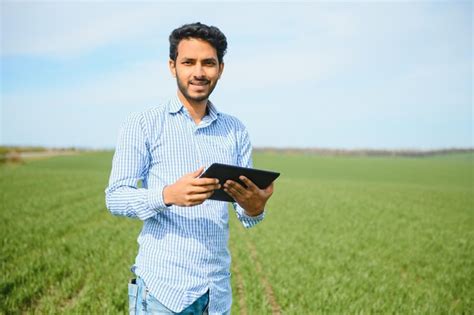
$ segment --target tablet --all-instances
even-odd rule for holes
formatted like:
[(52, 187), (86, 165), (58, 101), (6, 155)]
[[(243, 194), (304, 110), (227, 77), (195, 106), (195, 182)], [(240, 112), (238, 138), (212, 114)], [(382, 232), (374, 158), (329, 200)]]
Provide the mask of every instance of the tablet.
[[(242, 175), (246, 177), (256, 184), (261, 189), (265, 189), (281, 174), (276, 172), (264, 170), (249, 168), (217, 163), (214, 163), (206, 169), (200, 177), (207, 178), (217, 178), (222, 186), (229, 179), (239, 183), (240, 184), (245, 187), (247, 186), (238, 177)], [(234, 199), (224, 191), (223, 188), (215, 190), (209, 199), (223, 201), (234, 202)]]

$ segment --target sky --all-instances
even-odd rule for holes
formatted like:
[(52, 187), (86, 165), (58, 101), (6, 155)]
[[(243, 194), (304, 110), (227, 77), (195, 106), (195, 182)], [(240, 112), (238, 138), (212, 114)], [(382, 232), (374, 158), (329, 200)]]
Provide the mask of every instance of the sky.
[(120, 128), (128, 115), (161, 105), (176, 94), (176, 82), (168, 70), (169, 34), (174, 28), (196, 21), (219, 27), (229, 40), (224, 73), (211, 97), (218, 110), (237, 117), (247, 126), (254, 147), (367, 149), (431, 149), (473, 146), (473, 6), (471, 1), (447, 1), (243, 2), (194, 2), (34, 1), (1, 1), (1, 76), (0, 145), (34, 145), (50, 147), (114, 148)]

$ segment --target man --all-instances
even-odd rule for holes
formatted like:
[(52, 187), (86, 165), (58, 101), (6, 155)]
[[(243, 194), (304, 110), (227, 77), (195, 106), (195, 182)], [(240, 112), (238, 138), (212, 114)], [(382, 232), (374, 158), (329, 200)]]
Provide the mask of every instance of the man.
[[(109, 185), (106, 191), (106, 205), (113, 214), (143, 219), (143, 228), (138, 238), (139, 250), (132, 270), (137, 276), (136, 284), (129, 284), (130, 313), (189, 314), (229, 314), (231, 306), (230, 265), (230, 255), (227, 247), (228, 239), (228, 214), (227, 203), (208, 199), (220, 185), (217, 179), (199, 178), (205, 167), (215, 162), (251, 167), (251, 146), (248, 134), (242, 123), (234, 117), (219, 112), (208, 99), (223, 72), (224, 66), (223, 59), (227, 46), (226, 37), (218, 28), (195, 22), (176, 29), (170, 34), (170, 54), (169, 67), (178, 84), (177, 97), (160, 106), (130, 117), (121, 131), (115, 153)], [(246, 228), (251, 227), (263, 219), (265, 205), (273, 192), (273, 185), (261, 190), (248, 179), (243, 177), (244, 187), (233, 181), (227, 181), (224, 185), (224, 190), (235, 199), (234, 208), (238, 218)], [(142, 188), (137, 187), (138, 180), (142, 180)]]

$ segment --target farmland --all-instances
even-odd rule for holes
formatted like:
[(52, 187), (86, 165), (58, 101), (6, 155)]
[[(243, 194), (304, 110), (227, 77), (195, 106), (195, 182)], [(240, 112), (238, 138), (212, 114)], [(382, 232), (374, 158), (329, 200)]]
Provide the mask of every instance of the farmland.
[[(422, 157), (338, 157), (297, 154), (259, 153), (254, 157), (256, 167), (281, 171), (264, 223), (246, 231), (232, 215), (230, 225), (232, 258), (233, 314), (402, 313), (474, 313), (474, 155), (469, 153)], [(112, 158), (112, 152), (94, 152), (0, 166), (0, 187), (3, 199), (0, 217), (2, 221), (1, 241), (0, 313), (72, 313), (113, 314), (125, 312), (127, 299), (126, 284), (131, 275), (129, 269), (137, 250), (136, 240), (141, 224), (138, 220), (114, 217), (106, 210), (103, 192), (107, 184)]]

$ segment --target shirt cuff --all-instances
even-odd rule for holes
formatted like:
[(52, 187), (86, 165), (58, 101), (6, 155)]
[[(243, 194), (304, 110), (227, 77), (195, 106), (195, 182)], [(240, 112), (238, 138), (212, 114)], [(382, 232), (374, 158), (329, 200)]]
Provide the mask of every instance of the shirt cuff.
[(163, 191), (166, 186), (165, 185), (161, 185), (157, 187), (158, 188), (148, 190), (148, 198), (147, 196), (148, 203), (148, 207), (158, 212), (165, 210), (170, 209), (171, 206), (167, 206), (164, 201), (163, 195)]
[(245, 228), (248, 228), (252, 227), (264, 219), (265, 214), (265, 210), (260, 214), (256, 216), (251, 216), (245, 213), (245, 211), (241, 206), (236, 203), (235, 202), (236, 211), (238, 215), (239, 219)]
[(243, 209), (242, 213), (242, 217), (243, 217), (250, 220), (257, 220), (259, 221), (263, 219), (265, 214), (265, 208), (260, 214), (255, 216), (251, 216), (247, 214), (245, 210)]

